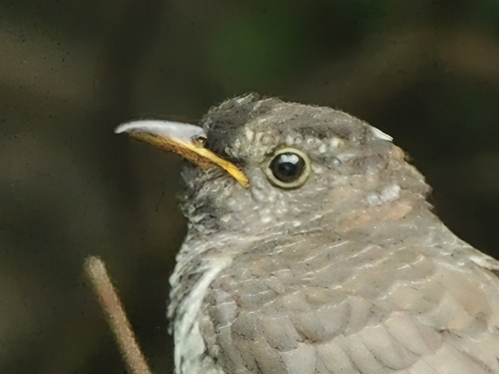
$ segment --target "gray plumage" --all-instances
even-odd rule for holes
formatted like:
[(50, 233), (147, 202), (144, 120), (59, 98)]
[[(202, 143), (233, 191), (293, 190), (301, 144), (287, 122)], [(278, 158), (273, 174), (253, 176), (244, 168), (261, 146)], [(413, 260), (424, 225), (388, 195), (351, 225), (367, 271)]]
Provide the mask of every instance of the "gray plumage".
[[(173, 321), (176, 349), (176, 370), (180, 373), (291, 373), (295, 374), (330, 373), (499, 373), (499, 280), (493, 272), (499, 269), (498, 262), (476, 250), (450, 232), (434, 213), (426, 198), (430, 189), (421, 174), (406, 161), (403, 151), (392, 143), (389, 136), (348, 114), (328, 108), (287, 103), (277, 99), (261, 99), (252, 94), (229, 100), (210, 110), (201, 123), (206, 133), (206, 147), (240, 167), (251, 183), (247, 190), (219, 168), (204, 170), (190, 165), (183, 173), (186, 189), (182, 209), (189, 221), (189, 232), (177, 257), (178, 263), (171, 280), (172, 287), (169, 316)], [(287, 189), (276, 184), (268, 174), (269, 162), (284, 147), (302, 151), (307, 157), (308, 177), (302, 185)]]

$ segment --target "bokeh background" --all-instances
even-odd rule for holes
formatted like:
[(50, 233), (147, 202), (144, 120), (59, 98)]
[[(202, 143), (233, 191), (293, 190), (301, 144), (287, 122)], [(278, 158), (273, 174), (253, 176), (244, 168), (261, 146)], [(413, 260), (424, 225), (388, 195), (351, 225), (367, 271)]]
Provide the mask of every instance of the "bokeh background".
[(1, 0), (0, 5), (0, 373), (120, 373), (127, 372), (81, 266), (90, 253), (103, 257), (124, 301), (132, 323), (155, 373), (172, 372), (172, 349), (165, 316), (168, 277), (174, 264), (174, 255), (185, 232), (185, 222), (177, 209), (178, 179), (181, 162), (178, 158), (113, 133), (113, 127), (129, 119), (154, 116), (195, 123), (210, 106), (234, 95), (252, 91), (289, 100), (331, 106), (351, 113), (394, 136), (396, 143), (406, 149), (434, 189), (432, 199), (441, 217), (460, 237), (492, 255), (499, 256), (499, 2), (495, 0), (398, 1), (378, 0), (277, 0), (273, 1), (185, 0), (44, 0)]

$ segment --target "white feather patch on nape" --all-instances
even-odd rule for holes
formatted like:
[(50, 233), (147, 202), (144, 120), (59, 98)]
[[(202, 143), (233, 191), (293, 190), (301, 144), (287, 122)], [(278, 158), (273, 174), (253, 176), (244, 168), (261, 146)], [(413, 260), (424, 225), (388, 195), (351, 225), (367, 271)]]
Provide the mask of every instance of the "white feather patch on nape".
[(374, 127), (371, 127), (373, 135), (377, 138), (383, 140), (385, 140), (391, 142), (393, 141), (393, 137), (392, 137), (389, 135)]

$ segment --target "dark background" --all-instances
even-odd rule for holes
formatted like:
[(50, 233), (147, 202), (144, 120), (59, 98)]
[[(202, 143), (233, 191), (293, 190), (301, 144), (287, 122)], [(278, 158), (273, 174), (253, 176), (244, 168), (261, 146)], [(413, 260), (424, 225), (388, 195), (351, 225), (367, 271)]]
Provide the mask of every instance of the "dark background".
[(121, 122), (145, 116), (159, 116), (179, 121), (196, 122), (211, 105), (251, 90), (288, 100), (332, 106), (354, 114), (395, 137), (395, 142), (407, 151), (434, 188), (433, 201), (442, 219), (460, 237), (492, 255), (499, 256), (499, 2), (495, 0), (400, 1), (376, 0), (253, 1), (203, 0), (85, 0), (1, 0), (0, 5), (0, 373), (122, 373), (126, 370), (81, 267), (86, 256), (94, 253), (104, 258), (155, 373), (172, 371), (172, 350), (165, 317), (168, 280), (186, 225), (177, 208), (179, 158), (113, 134), (113, 128)]

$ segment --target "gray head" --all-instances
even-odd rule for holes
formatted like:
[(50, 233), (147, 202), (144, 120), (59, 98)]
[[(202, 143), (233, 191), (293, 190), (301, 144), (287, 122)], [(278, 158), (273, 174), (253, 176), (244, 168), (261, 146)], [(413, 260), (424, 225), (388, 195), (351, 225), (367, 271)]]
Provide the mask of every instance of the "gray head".
[[(301, 232), (318, 228), (345, 232), (369, 227), (382, 217), (402, 218), (420, 206), (428, 207), (424, 200), (429, 189), (420, 173), (406, 162), (403, 151), (391, 143), (391, 137), (362, 121), (343, 112), (329, 108), (283, 102), (276, 98), (260, 99), (255, 93), (228, 100), (210, 110), (200, 123), (203, 129), (195, 128), (199, 133), (193, 141), (222, 159), (237, 167), (249, 179), (249, 186), (245, 187), (223, 169), (212, 163), (210, 167), (199, 167), (200, 162), (187, 166), (183, 173), (186, 189), (183, 201), (183, 212), (189, 220), (191, 230), (205, 233), (214, 230), (240, 231), (248, 235), (263, 235), (274, 232)], [(147, 131), (142, 126), (124, 125), (119, 131)]]
[(188, 188), (184, 205), (184, 213), (196, 226), (206, 228), (221, 228), (261, 232), (267, 230), (292, 231), (338, 223), (364, 210), (397, 201), (412, 200), (424, 200), (428, 187), (419, 173), (405, 161), (403, 152), (392, 144), (390, 137), (356, 118), (342, 112), (328, 108), (289, 103), (273, 98), (260, 100), (255, 93), (229, 100), (211, 109), (201, 122), (206, 134), (206, 147), (221, 157), (230, 161), (239, 167), (249, 179), (249, 188), (245, 188), (220, 169), (214, 168), (204, 171), (192, 166), (184, 172), (183, 177)]

